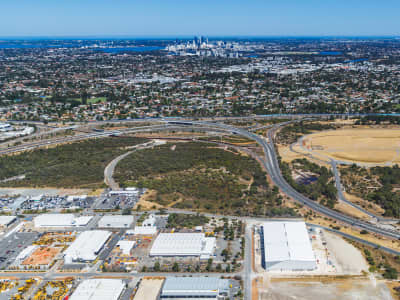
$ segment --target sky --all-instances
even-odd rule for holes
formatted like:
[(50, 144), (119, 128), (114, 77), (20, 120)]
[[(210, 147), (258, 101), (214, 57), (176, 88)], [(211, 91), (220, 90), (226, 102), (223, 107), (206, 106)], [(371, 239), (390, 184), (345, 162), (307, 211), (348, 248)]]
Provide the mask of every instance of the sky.
[(121, 37), (177, 37), (198, 35), (215, 36), (400, 36), (400, 0), (229, 0), (0, 0), (0, 36), (5, 37), (30, 36), (53, 36), (66, 37), (70, 36)]

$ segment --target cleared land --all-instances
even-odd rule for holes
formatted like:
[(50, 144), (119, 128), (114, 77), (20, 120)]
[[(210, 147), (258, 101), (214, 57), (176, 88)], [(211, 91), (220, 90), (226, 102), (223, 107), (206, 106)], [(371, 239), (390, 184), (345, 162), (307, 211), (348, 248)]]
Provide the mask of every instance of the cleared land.
[(350, 162), (366, 163), (371, 164), (400, 163), (400, 130), (388, 128), (347, 128), (337, 130), (327, 131), (311, 134), (304, 138), (302, 146), (312, 151), (322, 157), (327, 157)]
[(377, 300), (375, 299), (388, 300), (393, 299), (390, 291), (385, 282), (381, 281), (376, 282), (376, 281), (366, 279), (348, 278), (333, 278), (310, 279), (306, 278), (282, 279), (273, 279), (269, 286), (263, 290), (259, 290), (261, 295), (260, 299), (280, 300), (299, 299), (318, 300), (322, 299), (327, 300), (335, 300), (339, 299), (344, 300), (362, 299), (369, 300)]
[(393, 249), (400, 252), (400, 242), (397, 240), (393, 240), (380, 236), (370, 233), (366, 234), (362, 234), (358, 231), (350, 227), (342, 226), (334, 221), (324, 217), (317, 215), (312, 216), (314, 217), (309, 217), (305, 220), (309, 223), (323, 226), (328, 227), (333, 227), (333, 228), (337, 227), (340, 231), (365, 240), (374, 243), (378, 244), (385, 247)]
[(56, 256), (61, 250), (61, 248), (43, 247), (37, 249), (32, 253), (30, 257), (25, 260), (22, 264), (23, 265), (37, 266), (50, 264)]

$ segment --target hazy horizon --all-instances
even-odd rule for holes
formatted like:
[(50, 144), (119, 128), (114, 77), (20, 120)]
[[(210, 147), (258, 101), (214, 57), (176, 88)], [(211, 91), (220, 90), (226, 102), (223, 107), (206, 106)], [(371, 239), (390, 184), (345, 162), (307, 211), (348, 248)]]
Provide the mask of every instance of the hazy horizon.
[(341, 0), (323, 2), (316, 0), (301, 1), (291, 0), (276, 2), (270, 2), (259, 0), (250, 0), (245, 2), (237, 0), (206, 0), (199, 2), (180, 0), (159, 0), (137, 1), (116, 0), (112, 1), (102, 0), (76, 0), (62, 1), (40, 0), (33, 2), (29, 0), (8, 1), (0, 5), (0, 37), (160, 37), (189, 37), (195, 35), (223, 37), (389, 37), (400, 36), (399, 2), (391, 0), (381, 3), (371, 0), (362, 1), (358, 0), (345, 1)]

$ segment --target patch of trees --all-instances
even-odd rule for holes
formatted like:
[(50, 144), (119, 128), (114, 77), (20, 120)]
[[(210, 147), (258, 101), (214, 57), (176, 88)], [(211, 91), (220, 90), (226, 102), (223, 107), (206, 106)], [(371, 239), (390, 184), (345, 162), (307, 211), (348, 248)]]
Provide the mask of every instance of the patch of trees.
[(396, 116), (392, 116), (388, 115), (389, 116), (379, 115), (369, 115), (371, 116), (366, 116), (361, 118), (358, 120), (356, 120), (355, 125), (378, 125), (383, 123), (390, 124), (395, 124), (399, 125), (400, 123), (400, 118)]
[(192, 228), (197, 226), (201, 226), (209, 222), (209, 218), (203, 215), (197, 214), (198, 215), (188, 214), (179, 214), (173, 213), (168, 216), (167, 228)]
[(383, 185), (377, 190), (372, 192), (367, 195), (367, 200), (374, 202), (380, 206), (385, 209), (384, 216), (396, 217), (400, 217), (400, 193), (392, 191), (394, 187), (400, 183), (400, 169), (398, 165), (393, 166), (395, 167), (375, 167), (370, 170), (372, 175), (378, 176), (379, 182)]
[(170, 144), (133, 153), (118, 164), (115, 173), (116, 180), (123, 184), (149, 188), (156, 190), (158, 195), (155, 201), (163, 205), (174, 202), (173, 207), (183, 209), (195, 209), (244, 215), (264, 215), (282, 214), (293, 215), (295, 211), (287, 210), (271, 210), (271, 208), (281, 206), (282, 200), (278, 190), (271, 189), (268, 184), (265, 173), (257, 161), (232, 149), (225, 150), (218, 148), (213, 144), (189, 142), (191, 143), (178, 143), (172, 148)]
[(323, 124), (319, 122), (309, 122), (299, 121), (301, 122), (294, 123), (284, 127), (280, 131), (278, 137), (279, 142), (286, 144), (291, 144), (297, 141), (299, 137), (316, 131), (320, 131), (338, 128), (332, 124)]
[(110, 138), (93, 139), (62, 145), (52, 148), (27, 151), (20, 154), (0, 157), (0, 180), (20, 175), (25, 174), (25, 179), (16, 181), (11, 181), (1, 184), (1, 186), (26, 186), (79, 187), (93, 185), (99, 186), (103, 183), (104, 169), (109, 162), (117, 156), (125, 152), (124, 148), (130, 146), (145, 142), (145, 139), (132, 137), (126, 138), (122, 138), (108, 137)]
[(306, 196), (315, 201), (319, 200), (321, 204), (326, 206), (332, 208), (334, 207), (337, 201), (337, 190), (333, 182), (333, 173), (324, 166), (320, 166), (305, 159), (297, 159), (292, 162), (292, 166), (297, 169), (301, 169), (302, 171), (309, 172), (319, 175), (315, 183), (309, 184), (304, 184), (296, 182), (293, 178), (291, 168), (289, 164), (285, 162), (280, 161), (282, 174), (287, 182), (295, 189), (302, 194)]
[[(237, 175), (246, 175), (250, 176), (254, 173), (263, 173), (259, 165), (256, 161), (249, 157), (241, 155), (234, 150), (227, 151), (217, 148), (213, 144), (189, 142), (191, 143), (177, 143), (172, 151), (171, 144), (165, 145), (142, 151), (135, 152), (125, 159), (117, 166), (116, 171), (115, 178), (121, 182), (125, 179), (132, 180), (136, 180), (144, 176), (159, 175), (166, 174), (170, 172), (187, 170), (196, 167), (200, 166), (211, 169), (219, 169), (223, 167), (230, 173)], [(258, 177), (263, 175), (259, 174)]]

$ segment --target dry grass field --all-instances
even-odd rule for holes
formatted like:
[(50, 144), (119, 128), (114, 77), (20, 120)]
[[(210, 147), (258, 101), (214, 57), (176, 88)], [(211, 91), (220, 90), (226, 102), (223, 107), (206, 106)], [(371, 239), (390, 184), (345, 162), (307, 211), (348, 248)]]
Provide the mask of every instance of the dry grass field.
[(355, 162), (373, 164), (396, 163), (400, 163), (400, 130), (389, 128), (347, 128), (331, 131), (325, 131), (309, 135), (304, 138), (302, 146), (312, 151), (322, 157), (328, 157), (343, 161)]

